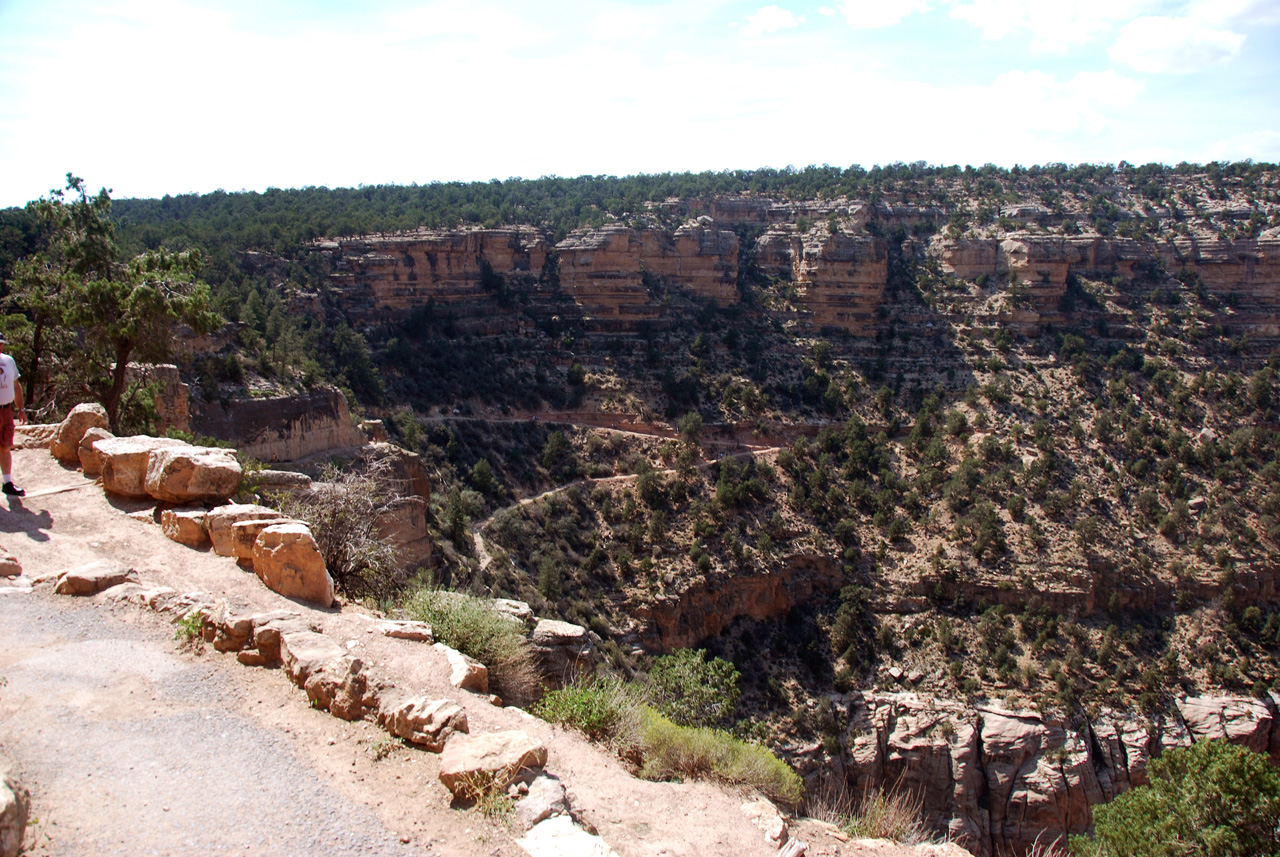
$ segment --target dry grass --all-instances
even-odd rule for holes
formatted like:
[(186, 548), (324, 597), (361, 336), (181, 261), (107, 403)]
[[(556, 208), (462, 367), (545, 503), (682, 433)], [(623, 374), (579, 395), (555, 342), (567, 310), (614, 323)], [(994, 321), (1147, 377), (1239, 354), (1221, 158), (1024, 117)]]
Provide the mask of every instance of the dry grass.
[(876, 790), (860, 797), (851, 793), (843, 781), (828, 780), (824, 787), (814, 791), (807, 803), (807, 812), (812, 816), (836, 825), (854, 838), (881, 838), (908, 844), (934, 842), (935, 838), (927, 829), (923, 821), (921, 796), (900, 789)]

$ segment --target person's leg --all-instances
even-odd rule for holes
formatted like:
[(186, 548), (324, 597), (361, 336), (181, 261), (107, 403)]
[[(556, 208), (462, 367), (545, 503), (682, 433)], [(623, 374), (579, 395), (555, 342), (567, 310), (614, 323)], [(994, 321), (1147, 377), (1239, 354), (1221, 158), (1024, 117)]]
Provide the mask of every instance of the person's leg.
[(13, 484), (11, 475), (12, 463), (11, 451), (14, 443), (14, 425), (12, 408), (6, 408), (0, 411), (0, 492), (13, 496), (22, 496), (25, 492)]

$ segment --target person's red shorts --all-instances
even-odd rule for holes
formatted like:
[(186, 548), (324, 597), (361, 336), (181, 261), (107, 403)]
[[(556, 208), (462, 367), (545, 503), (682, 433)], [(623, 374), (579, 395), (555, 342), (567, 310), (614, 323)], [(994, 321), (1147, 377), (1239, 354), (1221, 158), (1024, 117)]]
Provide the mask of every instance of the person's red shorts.
[(0, 448), (7, 449), (13, 447), (14, 443), (15, 433), (14, 410), (12, 405), (0, 407)]

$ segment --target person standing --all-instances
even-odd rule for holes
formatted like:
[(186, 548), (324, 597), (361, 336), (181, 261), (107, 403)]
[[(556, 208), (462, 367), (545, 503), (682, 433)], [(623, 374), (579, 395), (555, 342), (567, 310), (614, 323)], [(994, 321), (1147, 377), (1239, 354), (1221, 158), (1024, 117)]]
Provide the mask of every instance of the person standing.
[(13, 483), (11, 474), (12, 464), (12, 449), (14, 445), (15, 421), (25, 422), (25, 410), (21, 385), (17, 383), (20, 376), (16, 363), (12, 356), (6, 353), (7, 341), (4, 335), (0, 332), (0, 477), (3, 483), (0, 487), (0, 491), (7, 495), (20, 497), (25, 495), (25, 491), (19, 488)]

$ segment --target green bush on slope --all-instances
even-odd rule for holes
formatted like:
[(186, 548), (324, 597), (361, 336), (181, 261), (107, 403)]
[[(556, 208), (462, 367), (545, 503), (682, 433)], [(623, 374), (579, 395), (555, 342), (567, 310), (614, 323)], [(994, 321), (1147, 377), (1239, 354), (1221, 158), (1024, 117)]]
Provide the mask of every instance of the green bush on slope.
[(1189, 748), (1171, 750), (1150, 763), (1151, 785), (1137, 788), (1094, 810), (1095, 832), (1092, 837), (1071, 837), (1072, 854), (1088, 857), (1256, 857), (1280, 854), (1280, 773), (1266, 756), (1237, 745), (1206, 739)]

